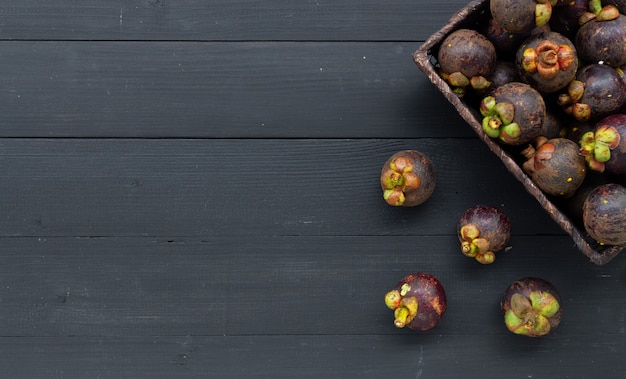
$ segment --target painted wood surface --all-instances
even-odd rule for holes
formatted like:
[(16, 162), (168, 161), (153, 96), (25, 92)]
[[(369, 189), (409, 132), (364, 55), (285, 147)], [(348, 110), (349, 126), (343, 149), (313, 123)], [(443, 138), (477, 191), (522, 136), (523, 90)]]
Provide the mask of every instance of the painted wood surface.
[[(540, 378), (626, 378), (626, 257), (620, 256), (605, 266), (593, 265), (473, 133), (413, 63), (411, 53), (466, 3), (454, 0), (424, 4), (412, 1), (165, 1), (40, 1), (0, 2), (0, 176), (0, 368), (6, 378)], [(540, 340), (512, 336), (502, 324), (498, 303), (508, 283), (526, 276), (540, 276), (556, 284), (563, 298), (564, 320), (554, 334)], [(411, 271), (426, 271), (440, 277), (450, 299), (445, 317), (437, 328), (420, 334), (396, 329), (382, 299), (386, 291)], [(415, 209), (391, 208), (384, 203), (377, 177), (386, 158), (401, 149), (418, 149), (431, 157), (438, 174), (437, 191), (427, 203)], [(455, 225), (465, 209), (480, 202), (502, 207), (514, 225), (509, 248), (488, 268), (461, 255)]]

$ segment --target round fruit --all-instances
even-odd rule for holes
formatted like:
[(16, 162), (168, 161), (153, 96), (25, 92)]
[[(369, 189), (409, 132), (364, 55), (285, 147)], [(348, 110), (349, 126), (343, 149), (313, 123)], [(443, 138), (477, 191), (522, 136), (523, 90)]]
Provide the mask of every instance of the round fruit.
[(578, 67), (578, 60), (576, 50), (572, 42), (564, 36), (555, 32), (541, 32), (533, 35), (523, 42), (517, 52), (515, 63), (521, 79), (542, 93), (552, 93), (560, 90), (566, 86), (575, 78)]
[(447, 304), (445, 291), (439, 280), (431, 274), (418, 272), (407, 275), (399, 282), (394, 289), (388, 292), (385, 296), (385, 303), (389, 309), (394, 310), (394, 325), (398, 328), (406, 327), (413, 330), (424, 331), (435, 327), (441, 320), (445, 312)]
[(558, 98), (558, 102), (568, 114), (572, 115), (575, 119), (582, 122), (592, 120), (596, 120), (621, 109), (626, 102), (626, 83), (618, 71), (610, 66), (604, 64), (592, 63), (584, 66), (578, 70), (575, 80), (571, 81), (567, 88), (567, 92), (561, 94)]
[(551, 3), (547, 1), (531, 0), (490, 0), (490, 11), (492, 16), (503, 28), (512, 33), (522, 33), (531, 31), (533, 29), (547, 24), (550, 19), (552, 11), (552, 5), (557, 2)]
[(515, 334), (531, 337), (538, 337), (546, 335), (553, 331), (560, 323), (562, 312), (560, 296), (555, 286), (546, 280), (538, 278), (527, 277), (513, 282), (506, 290), (501, 300), (500, 305), (504, 319), (505, 324), (508, 330)]
[(505, 248), (510, 238), (511, 228), (509, 219), (505, 213), (499, 209), (495, 207), (487, 205), (477, 205), (466, 210), (460, 219), (457, 225), (457, 232), (458, 238), (461, 243), (461, 250), (464, 255), (474, 258), (479, 262), (485, 264), (493, 263), (495, 259), (495, 253)]
[(613, 67), (617, 67), (626, 64), (626, 45), (624, 42), (626, 39), (626, 16), (622, 15), (615, 6), (610, 5), (603, 8), (598, 13), (595, 18), (583, 24), (579, 29), (575, 38), (575, 44), (580, 58), (584, 61), (590, 63), (596, 63), (601, 62)]
[(586, 159), (591, 169), (601, 172), (606, 172), (610, 174), (622, 177), (626, 175), (626, 114), (614, 114), (606, 117), (599, 121), (593, 131), (583, 134), (580, 140), (581, 153)]
[(542, 131), (544, 121), (546, 117), (546, 106), (543, 98), (539, 92), (527, 84), (519, 82), (509, 82), (495, 89), (490, 96), (484, 97), (480, 105), (480, 112), (483, 117), (482, 124), (483, 130), (490, 138), (498, 138), (501, 142), (511, 145), (519, 145), (530, 142), (539, 136)]
[(480, 30), (480, 32), (492, 42), (496, 50), (498, 57), (503, 60), (512, 61), (520, 44), (528, 37), (530, 33), (512, 33), (503, 28), (495, 19), (490, 18)]
[(547, 110), (546, 117), (542, 126), (542, 130), (540, 135), (549, 138), (555, 138), (564, 136), (568, 130), (564, 126), (561, 119), (559, 117), (553, 110)]
[(495, 47), (485, 36), (473, 29), (458, 29), (446, 37), (440, 46), (437, 57), (440, 68), (440, 76), (453, 88), (454, 92), (460, 96), (464, 95), (468, 87), (478, 90), (486, 90), (491, 85), (486, 78), (491, 74), (495, 66), (497, 57)]
[(436, 174), (433, 165), (426, 155), (414, 150), (403, 150), (392, 155), (385, 163), (382, 169), (380, 180), (384, 198), (389, 205), (398, 206), (410, 207), (419, 205), (425, 202), (433, 194), (436, 184)]
[(584, 181), (574, 194), (566, 198), (561, 198), (555, 199), (557, 204), (564, 213), (578, 226), (583, 230), (583, 205), (589, 193), (598, 186), (609, 182), (606, 176), (598, 172), (589, 169)]
[(549, 23), (552, 31), (560, 33), (573, 40), (580, 26), (580, 20), (589, 10), (589, 0), (567, 0), (564, 4), (554, 7)]
[(571, 195), (578, 189), (585, 179), (586, 171), (585, 159), (579, 153), (579, 145), (567, 138), (558, 138), (548, 139), (544, 137), (537, 138), (536, 147), (530, 146), (521, 153), (528, 159), (522, 165), (523, 170), (542, 191), (550, 195), (567, 197)]
[(495, 68), (488, 79), (491, 83), (490, 89), (495, 89), (507, 83), (512, 82), (520, 82), (519, 76), (513, 62), (501, 60), (497, 61)]
[(613, 183), (609, 183), (598, 186), (589, 193), (583, 205), (583, 216), (584, 228), (590, 236), (601, 244), (616, 245), (622, 245), (626, 244), (626, 187)]

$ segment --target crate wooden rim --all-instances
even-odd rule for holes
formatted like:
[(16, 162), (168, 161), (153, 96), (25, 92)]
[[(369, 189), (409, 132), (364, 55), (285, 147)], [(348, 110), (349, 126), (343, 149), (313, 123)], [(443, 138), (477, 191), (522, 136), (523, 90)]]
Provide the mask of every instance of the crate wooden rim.
[(512, 175), (522, 183), (525, 188), (542, 206), (551, 217), (566, 233), (570, 235), (576, 245), (589, 259), (593, 263), (597, 265), (604, 265), (617, 256), (626, 246), (606, 246), (603, 251), (598, 251), (585, 239), (583, 234), (564, 213), (559, 210), (521, 169), (508, 152), (504, 151), (500, 145), (485, 134), (482, 130), (482, 126), (478, 121), (478, 112), (469, 107), (452, 91), (448, 85), (437, 73), (431, 61), (432, 56), (431, 51), (436, 46), (450, 33), (459, 28), (461, 24), (471, 16), (486, 8), (488, 0), (475, 0), (469, 3), (450, 18), (449, 22), (427, 39), (413, 54), (413, 60), (419, 68), (440, 91), (492, 152), (500, 158), (505, 166)]

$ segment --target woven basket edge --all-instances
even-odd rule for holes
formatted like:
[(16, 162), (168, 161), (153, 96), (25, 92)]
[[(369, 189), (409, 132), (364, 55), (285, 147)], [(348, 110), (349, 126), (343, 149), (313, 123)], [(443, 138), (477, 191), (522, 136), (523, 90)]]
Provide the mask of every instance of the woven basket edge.
[(615, 246), (607, 247), (602, 254), (595, 250), (587, 241), (569, 218), (559, 210), (522, 170), (512, 157), (482, 131), (482, 127), (469, 107), (450, 89), (448, 85), (435, 70), (430, 60), (430, 50), (442, 41), (445, 36), (455, 29), (467, 18), (485, 4), (489, 0), (474, 0), (450, 18), (449, 22), (427, 39), (412, 55), (415, 63), (418, 67), (438, 89), (493, 153), (498, 156), (508, 170), (540, 204), (547, 213), (572, 239), (580, 251), (593, 263), (597, 265), (603, 265), (609, 262), (619, 254), (626, 246)]

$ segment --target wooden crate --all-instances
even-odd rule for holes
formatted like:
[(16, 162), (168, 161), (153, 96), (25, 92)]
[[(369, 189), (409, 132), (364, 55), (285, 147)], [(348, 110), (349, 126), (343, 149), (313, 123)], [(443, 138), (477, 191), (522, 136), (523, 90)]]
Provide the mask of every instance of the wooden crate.
[(521, 182), (527, 191), (534, 196), (545, 210), (564, 231), (570, 235), (576, 245), (594, 264), (601, 265), (608, 263), (623, 250), (626, 246), (601, 245), (588, 236), (584, 229), (577, 225), (552, 201), (543, 193), (523, 171), (513, 154), (502, 145), (489, 137), (482, 131), (481, 118), (479, 112), (462, 98), (458, 97), (438, 74), (437, 69), (436, 53), (439, 46), (445, 37), (453, 31), (462, 28), (478, 29), (489, 17), (488, 0), (476, 0), (471, 2), (450, 18), (449, 22), (427, 39), (413, 54), (413, 59), (417, 65), (471, 127), (490, 150), (499, 157), (510, 173)]

